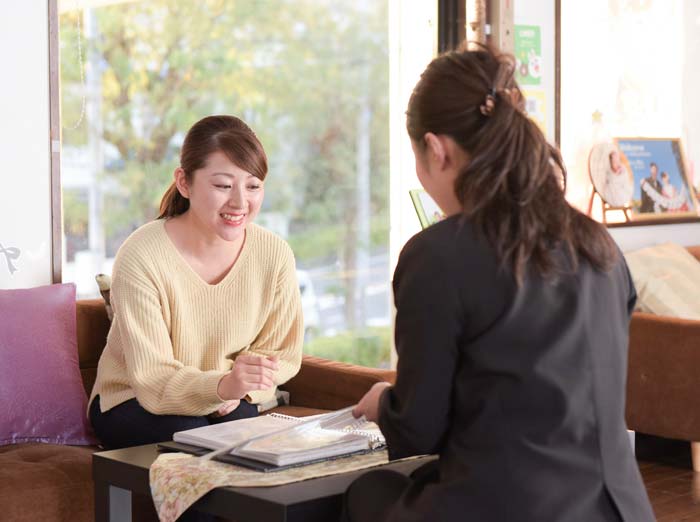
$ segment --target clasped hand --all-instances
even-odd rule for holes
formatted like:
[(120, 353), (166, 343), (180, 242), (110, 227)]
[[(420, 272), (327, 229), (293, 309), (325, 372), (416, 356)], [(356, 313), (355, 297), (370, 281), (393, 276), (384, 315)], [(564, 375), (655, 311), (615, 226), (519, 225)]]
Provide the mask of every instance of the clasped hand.
[(246, 396), (249, 392), (259, 390), (268, 390), (274, 386), (274, 373), (278, 370), (279, 366), (277, 357), (263, 357), (252, 355), (241, 355), (235, 359), (233, 369), (220, 380), (218, 385), (217, 392), (220, 397), (225, 400), (239, 400)]

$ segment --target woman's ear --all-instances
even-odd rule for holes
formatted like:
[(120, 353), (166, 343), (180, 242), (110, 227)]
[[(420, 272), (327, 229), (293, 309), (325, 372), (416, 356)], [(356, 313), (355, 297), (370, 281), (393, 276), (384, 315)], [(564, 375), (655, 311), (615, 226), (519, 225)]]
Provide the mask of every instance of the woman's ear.
[(189, 199), (190, 189), (187, 180), (185, 172), (181, 167), (177, 167), (174, 172), (174, 181), (177, 188), (182, 197)]
[(425, 134), (424, 138), (426, 145), (426, 151), (428, 162), (432, 164), (440, 170), (444, 168), (446, 160), (446, 150), (445, 145), (441, 139), (433, 133), (429, 132)]

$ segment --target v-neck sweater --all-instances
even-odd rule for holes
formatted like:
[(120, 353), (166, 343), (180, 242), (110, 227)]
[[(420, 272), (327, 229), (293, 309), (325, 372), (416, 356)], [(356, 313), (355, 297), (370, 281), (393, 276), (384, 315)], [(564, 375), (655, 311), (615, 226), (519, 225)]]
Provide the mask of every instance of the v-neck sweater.
[[(164, 220), (158, 220), (140, 227), (123, 243), (116, 256), (112, 275), (111, 298), (114, 316), (105, 347), (98, 365), (97, 376), (90, 400), (99, 394), (101, 411), (105, 412), (117, 405), (134, 398), (148, 411), (155, 414), (206, 415), (216, 411), (224, 402), (217, 392), (219, 380), (234, 366), (236, 357), (242, 354), (279, 357), (279, 368), (274, 377), (275, 386), (284, 383), (297, 373), (301, 364), (303, 336), (303, 316), (293, 253), (286, 242), (274, 234), (254, 224), (247, 225), (244, 244), (236, 262), (220, 282), (208, 285), (185, 260), (165, 231)], [(249, 391), (248, 396), (252, 403), (265, 402), (275, 396), (273, 389)]]

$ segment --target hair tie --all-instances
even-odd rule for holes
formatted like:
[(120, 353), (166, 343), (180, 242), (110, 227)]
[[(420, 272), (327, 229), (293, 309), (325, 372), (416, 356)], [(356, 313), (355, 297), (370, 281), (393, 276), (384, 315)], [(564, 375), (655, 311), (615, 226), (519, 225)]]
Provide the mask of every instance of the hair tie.
[(493, 87), (485, 97), (484, 104), (480, 105), (480, 111), (483, 115), (488, 117), (492, 116), (493, 111), (495, 107), (496, 101), (496, 91)]

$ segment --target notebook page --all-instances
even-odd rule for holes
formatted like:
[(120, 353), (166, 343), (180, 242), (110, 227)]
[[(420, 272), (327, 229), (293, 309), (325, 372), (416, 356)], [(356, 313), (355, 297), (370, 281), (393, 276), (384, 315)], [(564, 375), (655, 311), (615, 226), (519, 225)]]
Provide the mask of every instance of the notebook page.
[(277, 431), (284, 428), (293, 426), (295, 422), (278, 416), (266, 415), (263, 416), (220, 423), (175, 433), (172, 439), (176, 442), (194, 445), (212, 449), (217, 449), (244, 442), (254, 437)]

